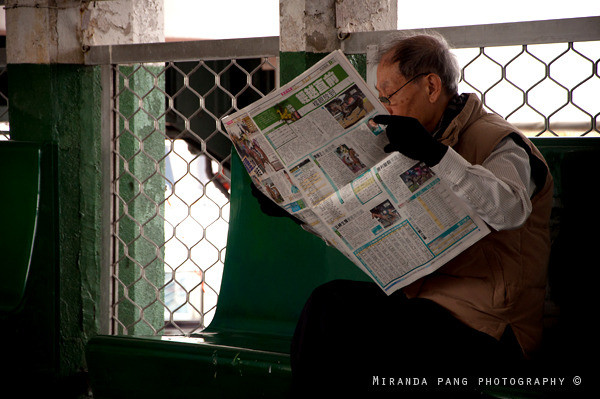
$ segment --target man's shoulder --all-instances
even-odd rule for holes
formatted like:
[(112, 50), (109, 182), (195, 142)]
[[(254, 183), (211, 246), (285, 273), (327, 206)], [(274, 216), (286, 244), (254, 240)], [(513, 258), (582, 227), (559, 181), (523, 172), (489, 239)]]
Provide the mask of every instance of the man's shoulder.
[(499, 115), (487, 112), (481, 112), (477, 115), (473, 115), (461, 130), (458, 135), (458, 141), (455, 148), (460, 154), (471, 162), (479, 164), (485, 160), (503, 139), (515, 133), (522, 137), (518, 129)]
[(477, 140), (479, 141), (483, 139), (490, 140), (499, 140), (513, 133), (520, 133), (518, 128), (513, 125), (500, 116), (494, 113), (483, 113), (475, 117), (470, 119), (469, 123), (465, 125), (461, 135), (463, 140)]

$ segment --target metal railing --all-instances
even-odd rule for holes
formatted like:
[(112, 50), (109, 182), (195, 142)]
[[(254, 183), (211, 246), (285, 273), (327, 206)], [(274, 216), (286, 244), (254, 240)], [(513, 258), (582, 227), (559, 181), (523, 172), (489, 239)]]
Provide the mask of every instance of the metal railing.
[[(269, 38), (92, 47), (85, 61), (91, 65), (102, 65), (104, 122), (104, 153), (109, 167), (105, 215), (111, 222), (105, 229), (106, 254), (104, 283), (108, 298), (103, 304), (111, 319), (105, 330), (114, 334), (193, 334), (208, 325), (216, 308), (226, 245), (225, 238), (228, 225), (229, 142), (219, 121), (221, 117), (258, 99), (274, 88), (277, 80), (278, 37)], [(513, 122), (531, 136), (598, 136), (599, 101), (600, 18), (590, 18), (436, 29), (450, 41), (462, 67), (461, 91), (475, 91), (482, 99), (486, 107)], [(368, 82), (373, 83), (373, 55), (379, 44), (398, 32), (354, 33), (341, 44), (347, 54), (366, 54)]]

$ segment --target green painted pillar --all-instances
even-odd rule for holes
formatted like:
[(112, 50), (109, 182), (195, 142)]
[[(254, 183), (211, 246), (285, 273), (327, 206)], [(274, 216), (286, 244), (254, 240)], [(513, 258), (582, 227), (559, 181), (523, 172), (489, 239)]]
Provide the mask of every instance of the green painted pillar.
[[(327, 53), (299, 52), (280, 52), (280, 85), (284, 85), (302, 73), (323, 58)], [(346, 56), (352, 64), (366, 81), (367, 61), (366, 53), (364, 54), (350, 54)]]
[(280, 85), (284, 85), (302, 73), (323, 58), (328, 53), (318, 53), (302, 51), (297, 52), (289, 51), (281, 51), (279, 63), (280, 71)]
[(66, 64), (8, 64), (11, 140), (46, 142), (42, 188), (43, 194), (38, 228), (40, 238), (36, 243), (27, 294), (27, 303), (17, 337), (23, 343), (21, 357), (28, 360), (27, 369), (34, 372), (40, 370), (48, 374), (66, 375), (76, 373), (83, 363), (83, 348), (89, 336), (97, 332), (98, 324), (97, 304), (99, 300), (100, 236), (101, 229), (100, 120), (100, 77), (98, 68)]
[[(21, 396), (27, 396), (28, 389), (37, 389), (45, 395), (52, 395), (55, 378), (72, 378), (85, 370), (84, 347), (90, 337), (100, 332), (109, 315), (101, 312), (102, 296), (100, 279), (104, 245), (102, 241), (103, 219), (103, 175), (101, 132), (103, 123), (111, 123), (102, 114), (101, 67), (83, 65), (85, 48), (90, 45), (159, 41), (164, 40), (162, 0), (120, 0), (100, 2), (61, 1), (58, 7), (55, 0), (21, 0), (6, 6), (6, 35), (10, 113), (9, 117), (11, 139), (44, 143), (42, 194), (38, 226), (39, 238), (35, 245), (25, 307), (10, 329), (5, 329), (2, 334), (17, 357), (7, 359), (15, 373), (24, 377), (26, 381), (12, 380)], [(164, 151), (164, 142), (151, 136), (142, 140), (146, 153), (153, 156)], [(151, 198), (158, 196), (155, 184), (158, 180), (153, 177), (144, 182)], [(153, 100), (157, 95), (148, 96), (150, 103), (146, 108), (155, 114), (162, 104)], [(147, 275), (160, 279), (160, 266), (148, 265)], [(154, 224), (148, 223), (148, 237), (155, 238)], [(142, 127), (144, 116), (135, 116), (134, 125)], [(151, 315), (156, 313), (152, 305), (143, 310)], [(145, 166), (135, 165), (135, 171), (144, 170)], [(135, 295), (139, 297), (141, 289), (135, 287)]]
[(165, 156), (165, 115), (164, 76), (161, 72), (163, 66), (120, 66), (117, 76), (118, 108), (118, 131), (115, 141), (119, 149), (117, 195), (118, 245), (116, 300), (117, 333), (131, 335), (154, 335), (164, 324), (163, 292), (160, 288), (164, 285), (164, 218), (165, 184), (164, 162), (160, 162)]

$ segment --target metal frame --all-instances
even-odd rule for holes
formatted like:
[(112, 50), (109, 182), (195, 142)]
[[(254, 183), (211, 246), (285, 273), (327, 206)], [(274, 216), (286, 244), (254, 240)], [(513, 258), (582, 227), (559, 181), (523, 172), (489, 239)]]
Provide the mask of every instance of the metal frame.
[(200, 59), (207, 60), (252, 58), (276, 56), (279, 52), (279, 36), (257, 38), (174, 42), (118, 45), (92, 46), (85, 55), (85, 65), (121, 64), (142, 63), (174, 61), (192, 61)]
[[(402, 32), (419, 32), (436, 31), (443, 35), (454, 48), (466, 48), (568, 42), (600, 40), (600, 17), (579, 18), (494, 24), (406, 30), (363, 32), (351, 33), (341, 44), (341, 49), (347, 54), (366, 54), (367, 46), (383, 43)], [(85, 54), (85, 65), (121, 64), (172, 61), (187, 61), (201, 58), (207, 60), (230, 58), (251, 58), (265, 56), (273, 56), (279, 53), (279, 36), (258, 38), (195, 41), (93, 46)]]
[(426, 32), (435, 31), (443, 35), (454, 48), (471, 48), (531, 44), (540, 44), (600, 40), (600, 17), (586, 17), (584, 18), (577, 18), (537, 21), (464, 26), (392, 31), (384, 31), (353, 33), (342, 43), (342, 50), (348, 54), (359, 54), (364, 53), (367, 46), (384, 43), (400, 33), (405, 32)]

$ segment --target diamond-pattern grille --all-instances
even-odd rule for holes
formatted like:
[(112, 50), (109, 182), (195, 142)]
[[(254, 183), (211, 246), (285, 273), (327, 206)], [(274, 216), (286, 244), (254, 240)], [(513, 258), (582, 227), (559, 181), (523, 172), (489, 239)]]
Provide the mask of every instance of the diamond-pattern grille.
[(112, 304), (111, 308), (112, 333), (133, 335), (178, 334), (188, 335), (203, 329), (212, 319), (216, 307), (224, 261), (229, 217), (229, 160), (230, 144), (220, 123), (220, 118), (257, 100), (274, 88), (274, 59), (259, 58), (206, 61), (154, 63), (130, 65), (113, 65), (114, 94), (112, 104), (114, 118), (113, 151), (113, 221)]
[(487, 47), (453, 50), (462, 66), (460, 91), (477, 93), (488, 109), (501, 115), (519, 127), (529, 136), (555, 137), (574, 136), (599, 136), (598, 124), (600, 112), (600, 103), (596, 100), (600, 87), (599, 65), (600, 53), (600, 41), (585, 42), (525, 45), (498, 47)]

